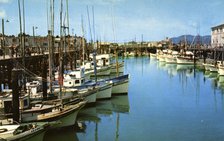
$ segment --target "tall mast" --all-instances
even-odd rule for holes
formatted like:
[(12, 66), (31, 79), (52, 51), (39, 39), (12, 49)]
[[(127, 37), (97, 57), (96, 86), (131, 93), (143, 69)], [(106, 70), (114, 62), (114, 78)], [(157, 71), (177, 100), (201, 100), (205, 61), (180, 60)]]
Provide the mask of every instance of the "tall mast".
[(63, 82), (63, 56), (62, 51), (63, 43), (63, 39), (62, 35), (63, 37), (62, 24), (62, 18), (63, 14), (62, 16), (63, 6), (63, 1), (61, 0), (60, 15), (60, 42), (59, 57), (59, 79), (60, 91), (60, 95), (59, 95), (61, 99), (62, 88)]
[(22, 52), (22, 56), (24, 53), (23, 49), (22, 46), (23, 48), (22, 43), (22, 24), (21, 17), (21, 13), (20, 0), (18, 0), (18, 6), (19, 12), (19, 16), (20, 30), (20, 41), (19, 39), (20, 43), (19, 41), (20, 45), (19, 43), (20, 47), (20, 48)]
[(70, 35), (69, 30), (69, 12), (68, 7), (69, 3), (68, 5), (68, 0), (66, 0), (66, 4), (67, 18), (67, 29), (68, 35)]
[(92, 38), (91, 26), (90, 22), (89, 13), (88, 7), (87, 5), (87, 10), (88, 18), (89, 28), (91, 40), (91, 44), (93, 47), (93, 56), (94, 68), (95, 82), (97, 82), (97, 75), (96, 62), (96, 54), (95, 47), (96, 49), (94, 42)]
[(83, 14), (81, 17), (82, 31), (82, 49), (83, 49), (82, 54), (82, 56), (83, 54), (82, 59), (83, 57), (82, 62), (83, 67), (85, 64), (84, 59), (85, 61), (85, 45), (84, 36), (84, 32), (83, 19)]
[(53, 31), (53, 20), (52, 16), (53, 18), (53, 12), (54, 14), (53, 9), (53, 5), (54, 5), (53, 1), (50, 1), (50, 16), (51, 22), (50, 20), (51, 24), (50, 29), (48, 29), (48, 43), (49, 59), (49, 80), (50, 78), (49, 82), (50, 84), (49, 89), (51, 94), (52, 93), (52, 89), (53, 75), (53, 35), (52, 37)]

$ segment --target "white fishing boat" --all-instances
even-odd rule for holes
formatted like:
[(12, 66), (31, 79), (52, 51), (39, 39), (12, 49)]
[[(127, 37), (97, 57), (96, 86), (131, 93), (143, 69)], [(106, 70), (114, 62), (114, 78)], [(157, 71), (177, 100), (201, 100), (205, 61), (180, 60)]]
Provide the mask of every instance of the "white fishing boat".
[(177, 64), (190, 65), (192, 64), (193, 65), (197, 59), (195, 57), (193, 53), (194, 52), (188, 51), (185, 52), (187, 53), (183, 54), (185, 55), (179, 56), (175, 59), (177, 59)]
[(32, 107), (32, 108), (27, 110), (23, 110), (21, 113), (21, 121), (24, 122), (39, 122), (54, 121), (60, 124), (56, 124), (51, 128), (58, 128), (71, 126), (75, 124), (76, 118), (78, 113), (80, 109), (84, 107), (87, 102), (88, 101), (85, 101), (81, 100), (71, 104), (62, 104), (59, 98), (59, 102), (53, 102), (53, 104), (46, 104), (46, 103), (38, 105), (36, 104), (35, 106), (37, 107)]
[[(96, 72), (97, 76), (103, 76), (110, 75), (111, 71), (111, 67), (109, 66), (96, 66), (97, 74)], [(86, 62), (84, 67), (85, 69), (85, 74), (87, 77), (88, 78), (94, 76), (95, 76), (94, 71), (94, 66), (93, 62)]]
[(0, 140), (3, 141), (5, 140), (10, 141), (39, 141), (43, 140), (44, 135), (46, 131), (50, 125), (48, 122), (44, 122), (42, 123), (29, 123), (8, 125), (1, 125), (0, 128)]
[(129, 78), (129, 74), (125, 74), (127, 75), (124, 75), (112, 78), (107, 80), (108, 81), (112, 81), (113, 84), (112, 89), (112, 94), (128, 94), (128, 90)]
[(70, 88), (77, 89), (78, 89), (78, 94), (82, 96), (80, 97), (85, 97), (89, 104), (90, 103), (95, 103), (96, 101), (96, 97), (98, 89), (98, 88), (95, 87), (96, 83), (91, 81), (86, 81), (85, 74), (85, 68), (83, 67), (78, 70), (72, 71), (66, 74), (63, 80), (63, 87), (68, 90), (66, 90), (67, 92), (73, 89)]
[[(5, 114), (10, 113), (11, 113), (13, 108), (12, 105), (12, 89), (5, 89), (1, 92), (0, 97), (0, 109), (4, 111)], [(30, 104), (30, 99), (28, 94), (26, 93), (22, 93), (19, 98), (19, 102), (20, 104), (19, 108), (20, 110), (29, 108)]]
[(155, 53), (150, 53), (150, 58), (156, 58), (157, 56), (157, 54)]
[(218, 69), (218, 72), (220, 76), (224, 76), (224, 65), (220, 65)]
[(30, 81), (32, 82), (27, 82), (26, 84), (27, 94), (28, 92), (31, 96), (32, 97), (39, 96), (39, 94), (38, 93), (42, 91), (42, 84), (38, 81)]
[(111, 74), (117, 73), (117, 68), (118, 67), (118, 73), (123, 73), (124, 71), (124, 62), (119, 62), (118, 65), (119, 66), (116, 66), (116, 63), (111, 64)]
[(107, 99), (111, 98), (112, 94), (112, 88), (113, 84), (112, 81), (102, 81), (97, 83), (100, 83), (98, 85), (99, 89), (97, 95), (96, 96), (97, 100), (106, 99)]
[(218, 72), (218, 68), (216, 64), (212, 63), (203, 63), (203, 65), (206, 71), (214, 72)]
[(166, 55), (165, 60), (166, 63), (173, 64), (177, 63), (177, 59), (176, 59), (179, 54), (177, 51), (172, 51), (172, 52)]

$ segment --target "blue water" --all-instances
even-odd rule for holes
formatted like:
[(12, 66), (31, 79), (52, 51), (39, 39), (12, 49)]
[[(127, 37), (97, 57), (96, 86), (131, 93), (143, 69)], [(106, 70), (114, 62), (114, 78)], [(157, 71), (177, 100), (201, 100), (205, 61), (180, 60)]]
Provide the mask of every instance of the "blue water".
[(95, 106), (83, 109), (79, 114), (78, 123), (80, 129), (72, 129), (71, 136), (65, 136), (64, 140), (95, 141), (112, 141), (116, 140), (123, 141), (202, 141), (224, 141), (224, 80), (216, 74), (205, 72), (191, 66), (169, 65), (159, 62), (157, 60), (146, 57), (141, 58), (132, 58), (124, 59), (125, 63), (125, 73), (130, 73), (129, 90), (128, 95), (124, 96), (118, 96), (114, 97), (110, 100), (102, 101), (98, 102)]

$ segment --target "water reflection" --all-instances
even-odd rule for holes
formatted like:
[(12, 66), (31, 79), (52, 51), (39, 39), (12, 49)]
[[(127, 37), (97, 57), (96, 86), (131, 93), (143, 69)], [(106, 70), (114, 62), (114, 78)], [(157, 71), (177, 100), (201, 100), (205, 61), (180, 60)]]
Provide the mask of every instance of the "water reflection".
[[(119, 96), (113, 96), (111, 100), (98, 101), (94, 107), (88, 107), (81, 110), (79, 116), (77, 120), (80, 125), (85, 127), (78, 135), (80, 140), (96, 140), (94, 141), (102, 140), (102, 138), (105, 138), (105, 130), (103, 133), (102, 131), (104, 124), (102, 123), (106, 121), (104, 120), (108, 120), (112, 123), (109, 123), (105, 126), (110, 126), (110, 127), (109, 131), (108, 129), (106, 134), (110, 136), (114, 134), (115, 134), (114, 138), (116, 139), (114, 140), (119, 140), (120, 117), (121, 115), (119, 114), (125, 114), (129, 113), (130, 106), (129, 105), (128, 95), (123, 95)], [(108, 125), (113, 123), (113, 126)], [(109, 137), (112, 138), (114, 137)]]
[(70, 127), (68, 128), (60, 129), (50, 130), (45, 133), (43, 141), (64, 141), (62, 140), (67, 141), (79, 141), (79, 140), (76, 134), (76, 129), (75, 131), (74, 127)]
[[(201, 95), (202, 87), (203, 87), (201, 81), (202, 80), (203, 80), (206, 86), (209, 82), (209, 84), (212, 89), (211, 88), (212, 97), (214, 105), (214, 111), (217, 111), (219, 106), (217, 104), (221, 104), (222, 110), (224, 110), (224, 103), (223, 99), (224, 95), (224, 76), (219, 76), (218, 73), (207, 71), (203, 71), (200, 69), (195, 68), (195, 66), (193, 65), (170, 64), (168, 64), (164, 63), (166, 62), (162, 62), (151, 60), (150, 63), (154, 63), (157, 62), (157, 69), (160, 70), (167, 71), (169, 78), (170, 83), (174, 82), (176, 77), (178, 78), (179, 84), (181, 87), (181, 93), (185, 95), (186, 94), (194, 93), (195, 95), (195, 103), (198, 107), (200, 105), (202, 101), (200, 101), (200, 99), (204, 99), (202, 93)], [(218, 90), (221, 94), (221, 97), (219, 97)], [(208, 82), (205, 81), (207, 80)]]

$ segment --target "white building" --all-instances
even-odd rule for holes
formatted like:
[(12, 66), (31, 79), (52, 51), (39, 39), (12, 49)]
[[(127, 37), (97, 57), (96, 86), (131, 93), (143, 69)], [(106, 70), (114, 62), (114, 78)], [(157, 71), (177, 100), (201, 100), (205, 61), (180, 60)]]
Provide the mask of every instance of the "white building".
[(212, 32), (211, 30), (211, 46), (214, 47), (223, 47), (224, 45), (224, 24), (220, 24), (222, 25), (215, 26), (211, 28)]

